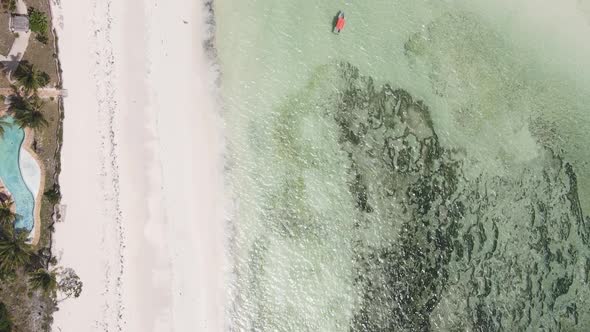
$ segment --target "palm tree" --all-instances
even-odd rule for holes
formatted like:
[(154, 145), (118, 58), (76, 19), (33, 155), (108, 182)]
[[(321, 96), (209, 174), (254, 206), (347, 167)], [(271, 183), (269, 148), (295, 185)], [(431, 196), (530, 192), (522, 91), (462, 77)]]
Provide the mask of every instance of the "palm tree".
[(10, 319), (10, 317), (7, 309), (6, 308), (5, 304), (0, 302), (0, 332), (8, 332), (12, 331), (13, 325)]
[(32, 250), (30, 246), (27, 242), (27, 232), (20, 231), (16, 231), (16, 235), (13, 230), (5, 239), (0, 240), (0, 270), (8, 272), (13, 271), (29, 263), (32, 255)]
[(33, 129), (38, 129), (42, 127), (47, 127), (48, 123), (44, 117), (42, 112), (35, 110), (31, 110), (29, 111), (15, 114), (15, 122), (22, 128), (27, 127)]
[(55, 271), (50, 271), (44, 268), (40, 268), (29, 275), (29, 283), (33, 289), (42, 289), (45, 295), (54, 293), (57, 289), (58, 284)]
[(38, 89), (48, 84), (49, 80), (49, 77), (47, 73), (38, 70), (31, 64), (26, 61), (21, 61), (15, 71), (14, 74), (17, 81), (24, 89), (28, 93), (33, 92)]
[(8, 229), (6, 228), (12, 229), (17, 216), (16, 213), (14, 213), (12, 209), (13, 201), (9, 199), (6, 200), (0, 203), (0, 224), (2, 227), (2, 229)]
[(5, 131), (5, 127), (11, 126), (11, 123), (7, 121), (2, 118), (0, 118), (0, 138), (4, 136)]
[(45, 105), (40, 98), (35, 95), (28, 97), (24, 97), (17, 95), (12, 95), (10, 101), (9, 111), (13, 116), (17, 125), (22, 128), (26, 127), (36, 129), (47, 126), (48, 123), (40, 109)]

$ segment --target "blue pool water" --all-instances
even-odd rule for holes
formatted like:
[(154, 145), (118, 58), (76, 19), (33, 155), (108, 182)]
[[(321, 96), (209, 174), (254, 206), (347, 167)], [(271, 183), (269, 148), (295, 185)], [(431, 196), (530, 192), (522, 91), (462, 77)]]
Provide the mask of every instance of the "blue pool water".
[[(27, 187), (23, 179), (19, 166), (19, 158), (20, 148), (24, 138), (24, 131), (13, 123), (12, 125), (5, 125), (5, 130), (4, 135), (0, 140), (0, 178), (3, 182), (11, 194), (16, 204), (17, 219), (14, 228), (31, 230), (33, 226), (34, 196)], [(12, 117), (6, 117), (2, 119), (10, 124), (14, 121)]]

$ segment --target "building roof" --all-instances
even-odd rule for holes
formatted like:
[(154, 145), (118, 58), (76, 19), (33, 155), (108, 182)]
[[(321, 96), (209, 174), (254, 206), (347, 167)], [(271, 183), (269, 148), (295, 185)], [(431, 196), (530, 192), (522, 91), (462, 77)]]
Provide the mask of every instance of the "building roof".
[(14, 32), (25, 32), (29, 31), (29, 21), (27, 16), (21, 15), (15, 15), (11, 17), (10, 24), (10, 30)]

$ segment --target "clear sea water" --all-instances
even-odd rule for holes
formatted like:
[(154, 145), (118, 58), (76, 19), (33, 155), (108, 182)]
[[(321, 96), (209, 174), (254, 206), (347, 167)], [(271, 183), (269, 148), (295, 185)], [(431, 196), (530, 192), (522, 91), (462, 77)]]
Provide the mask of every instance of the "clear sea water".
[[(228, 149), (227, 174), (234, 201), (231, 246), (233, 265), (231, 324), (234, 331), (585, 331), (590, 329), (590, 218), (589, 120), (590, 84), (589, 2), (583, 1), (450, 1), (430, 0), (318, 1), (220, 0), (215, 2), (217, 42)], [(339, 9), (345, 11), (348, 23), (341, 35), (331, 33), (332, 21)]]
[(0, 178), (11, 194), (16, 205), (16, 209), (17, 219), (15, 223), (15, 228), (30, 231), (33, 226), (34, 197), (24, 182), (19, 166), (19, 156), (21, 145), (24, 139), (24, 131), (12, 122), (14, 122), (13, 117), (6, 117), (2, 120), (13, 124), (4, 126), (5, 130), (4, 136), (0, 140)]

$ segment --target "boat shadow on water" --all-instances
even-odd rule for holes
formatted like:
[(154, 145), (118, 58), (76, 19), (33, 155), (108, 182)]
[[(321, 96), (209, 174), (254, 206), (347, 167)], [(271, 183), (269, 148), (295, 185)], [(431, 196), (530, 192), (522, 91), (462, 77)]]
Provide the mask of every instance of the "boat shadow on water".
[(330, 32), (334, 32), (334, 28), (335, 28), (338, 21), (338, 19), (340, 12), (337, 12), (335, 16), (334, 16), (330, 26)]

